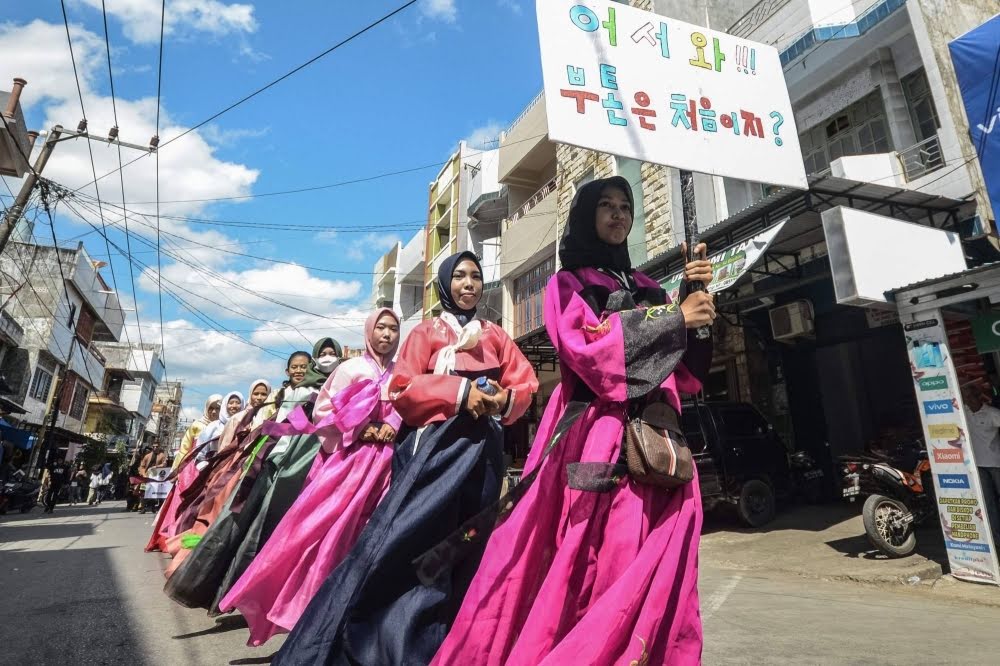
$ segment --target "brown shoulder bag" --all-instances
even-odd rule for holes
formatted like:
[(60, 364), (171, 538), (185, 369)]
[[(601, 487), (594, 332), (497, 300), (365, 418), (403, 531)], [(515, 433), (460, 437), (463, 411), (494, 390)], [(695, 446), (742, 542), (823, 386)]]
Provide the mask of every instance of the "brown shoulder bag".
[(623, 447), (629, 475), (638, 483), (672, 489), (687, 483), (693, 479), (695, 464), (680, 427), (678, 413), (666, 402), (654, 402), (645, 406), (638, 417), (627, 420)]

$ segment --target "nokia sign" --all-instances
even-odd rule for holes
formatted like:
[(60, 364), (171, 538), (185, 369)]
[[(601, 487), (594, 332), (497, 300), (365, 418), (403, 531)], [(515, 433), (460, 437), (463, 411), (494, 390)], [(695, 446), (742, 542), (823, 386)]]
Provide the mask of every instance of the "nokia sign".
[(970, 481), (968, 475), (964, 474), (939, 474), (937, 478), (940, 486), (943, 488), (954, 489), (970, 489)]

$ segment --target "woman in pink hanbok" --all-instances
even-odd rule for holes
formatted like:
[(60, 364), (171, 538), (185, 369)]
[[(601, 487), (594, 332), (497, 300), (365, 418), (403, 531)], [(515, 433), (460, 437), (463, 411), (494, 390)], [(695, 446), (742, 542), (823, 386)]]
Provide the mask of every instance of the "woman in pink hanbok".
[(181, 505), (183, 492), (198, 478), (198, 470), (194, 460), (194, 456), (202, 433), (219, 419), (223, 401), (222, 394), (212, 394), (205, 404), (204, 413), (186, 432), (172, 467), (176, 478), (162, 506), (156, 516), (151, 536), (145, 548), (146, 552), (161, 551), (166, 548), (167, 540), (175, 534), (174, 524)]
[(290, 632), (323, 581), (351, 549), (389, 485), (394, 439), (402, 422), (385, 393), (399, 341), (399, 319), (391, 309), (382, 308), (368, 317), (365, 328), (366, 355), (343, 362), (328, 379), (317, 399), (312, 418), (323, 445), (313, 464), (306, 487), (283, 518), (270, 539), (219, 605), (223, 613), (238, 608), (251, 628), (248, 645), (259, 646), (275, 634)]
[[(631, 267), (626, 240), (632, 225), (633, 194), (627, 180), (618, 177), (589, 183), (578, 191), (560, 250), (562, 269), (550, 280), (545, 297), (545, 327), (561, 361), (562, 380), (549, 401), (524, 472), (538, 474), (507, 520), (495, 529), (464, 603), (433, 663), (438, 665), (695, 664), (701, 660), (702, 634), (697, 591), (697, 559), (702, 512), (697, 478), (673, 491), (634, 482), (620, 464), (625, 419), (647, 402), (665, 402), (680, 412), (680, 393), (698, 393), (711, 359), (711, 342), (698, 340), (693, 331), (716, 318), (711, 296), (703, 292), (689, 293), (679, 306), (667, 304), (666, 294), (656, 282)], [(710, 263), (700, 259), (686, 265), (686, 280), (712, 281)], [(552, 434), (564, 431), (551, 449)]]

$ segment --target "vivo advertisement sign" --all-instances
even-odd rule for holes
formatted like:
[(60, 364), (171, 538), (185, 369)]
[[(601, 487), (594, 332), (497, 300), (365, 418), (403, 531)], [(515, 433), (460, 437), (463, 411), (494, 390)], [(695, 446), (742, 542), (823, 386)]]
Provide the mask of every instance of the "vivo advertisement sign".
[(926, 401), (923, 403), (925, 412), (927, 414), (935, 414), (950, 413), (954, 411), (953, 401), (949, 400), (936, 400), (932, 401)]
[(1000, 91), (1000, 50), (997, 46), (1000, 42), (1000, 13), (989, 21), (951, 42), (949, 47), (969, 123), (971, 139), (978, 155), (994, 214), (998, 216), (1000, 209)]

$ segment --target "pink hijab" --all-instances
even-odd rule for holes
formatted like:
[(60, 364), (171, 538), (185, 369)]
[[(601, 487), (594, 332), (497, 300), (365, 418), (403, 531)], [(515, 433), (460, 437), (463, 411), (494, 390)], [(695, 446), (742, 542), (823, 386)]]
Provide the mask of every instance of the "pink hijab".
[(372, 341), (378, 321), (386, 314), (391, 315), (399, 326), (400, 320), (397, 314), (390, 308), (380, 308), (369, 315), (365, 324), (365, 342), (367, 353), (379, 364), (381, 368), (386, 369), (393, 359), (399, 346), (399, 338), (397, 338), (396, 344), (387, 354), (383, 355), (376, 352)]

